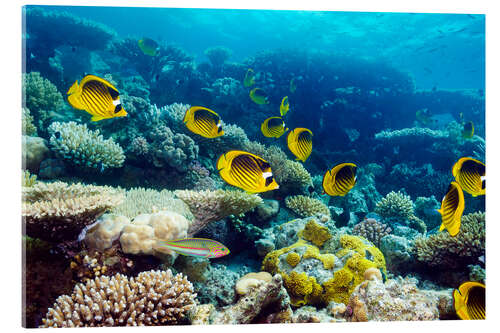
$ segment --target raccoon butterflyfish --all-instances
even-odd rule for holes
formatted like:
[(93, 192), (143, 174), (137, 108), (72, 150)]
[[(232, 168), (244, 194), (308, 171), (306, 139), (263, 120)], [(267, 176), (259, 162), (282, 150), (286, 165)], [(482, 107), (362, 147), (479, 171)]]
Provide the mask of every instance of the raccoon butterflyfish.
[(282, 99), (280, 107), (280, 112), (281, 116), (285, 116), (289, 110), (289, 103), (288, 96), (286, 96)]
[(295, 82), (295, 78), (292, 78), (290, 81), (290, 85), (289, 89), (291, 93), (294, 93), (296, 91), (297, 87)]
[(104, 119), (119, 117), (124, 117), (128, 114), (123, 108), (120, 99), (119, 91), (109, 82), (99, 77), (92, 75), (86, 75), (81, 81), (79, 85), (77, 80), (68, 90), (68, 101), (72, 107), (85, 111), (92, 115), (91, 121), (98, 121)]
[(201, 238), (184, 238), (186, 239), (166, 240), (158, 240), (154, 246), (158, 249), (167, 249), (182, 255), (189, 256), (207, 258), (217, 258), (228, 255), (230, 251), (226, 246), (219, 242), (211, 239)]
[(258, 88), (255, 88), (250, 91), (249, 95), (252, 100), (253, 101), (258, 104), (269, 104), (268, 98), (266, 94), (262, 89)]
[(467, 281), (459, 286), (459, 288), (454, 290), (453, 295), (454, 307), (458, 317), (463, 320), (485, 320), (485, 285), (479, 282)]
[(221, 119), (217, 113), (207, 108), (199, 106), (193, 106), (186, 111), (185, 115), (183, 120), (187, 128), (194, 133), (198, 134), (206, 138), (215, 138), (224, 135), (222, 127)]
[(288, 134), (287, 139), (287, 144), (289, 149), (296, 157), (296, 159), (305, 162), (311, 153), (312, 151), (312, 138), (313, 134), (309, 129), (303, 128), (296, 128)]
[(261, 130), (262, 134), (266, 137), (271, 137), (278, 138), (282, 136), (288, 129), (285, 124), (282, 118), (280, 117), (268, 117), (261, 125)]
[(464, 200), (463, 192), (461, 186), (456, 182), (451, 182), (445, 195), (442, 200), (441, 204), (441, 208), (437, 211), (441, 214), (442, 218), (442, 223), (439, 229), (440, 232), (446, 228), (451, 236), (456, 236), (460, 230), (461, 220), (462, 215), (465, 207)]
[(255, 83), (254, 76), (254, 72), (250, 67), (245, 74), (244, 82), (243, 82), (245, 87), (250, 87), (254, 85)]
[(464, 191), (472, 195), (472, 196), (485, 195), (485, 183), (486, 179), (485, 174), (485, 164), (475, 159), (468, 157), (462, 157), (455, 163), (452, 169), (452, 173), (456, 180), (460, 185)]
[(331, 196), (343, 196), (349, 192), (354, 186), (356, 182), (356, 176), (357, 166), (352, 163), (342, 163), (335, 166), (330, 170), (326, 171), (325, 176), (324, 174), (322, 185), (325, 193)]
[(474, 126), (472, 121), (468, 121), (463, 125), (462, 136), (465, 138), (469, 139), (473, 137), (474, 133)]
[(152, 56), (156, 56), (159, 52), (160, 48), (157, 42), (149, 38), (143, 38), (138, 41), (138, 45), (142, 52), (147, 55)]
[(256, 193), (269, 191), (280, 188), (274, 179), (270, 165), (267, 161), (258, 156), (245, 151), (231, 150), (220, 156), (217, 162), (217, 168), (220, 174), (221, 178), (229, 184), (241, 188), (250, 193)]

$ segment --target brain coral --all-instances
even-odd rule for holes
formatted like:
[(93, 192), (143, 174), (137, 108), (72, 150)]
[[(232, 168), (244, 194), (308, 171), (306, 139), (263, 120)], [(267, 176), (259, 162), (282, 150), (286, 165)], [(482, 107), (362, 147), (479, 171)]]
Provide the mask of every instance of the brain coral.
[(24, 187), (22, 191), (23, 198), (22, 207), (22, 215), (25, 220), (27, 236), (33, 237), (52, 242), (71, 241), (76, 239), (84, 227), (91, 224), (106, 211), (122, 202), (123, 196), (117, 191), (109, 187), (78, 184), (69, 185), (63, 182), (46, 183), (38, 182), (30, 187)]
[(157, 247), (156, 244), (159, 240), (166, 240), (186, 238), (189, 225), (189, 221), (183, 216), (173, 212), (165, 211), (161, 211), (150, 214), (142, 214), (138, 216), (129, 224), (124, 225), (120, 238), (121, 247), (124, 253), (137, 254), (147, 254), (161, 257), (165, 254), (172, 254), (172, 251), (161, 247)]
[(297, 195), (295, 196), (290, 196), (285, 199), (286, 206), (298, 215), (302, 217), (306, 217), (313, 216), (317, 214), (327, 215), (329, 219), (331, 217), (330, 212), (328, 208), (324, 203), (317, 199), (302, 195)]
[(417, 260), (430, 266), (442, 269), (455, 269), (462, 268), (466, 269), (467, 265), (475, 264), (479, 264), (478, 258), (485, 253), (485, 212), (477, 212), (463, 216), (459, 233), (455, 237), (451, 237), (447, 231), (443, 231), (428, 237), (419, 237), (415, 239), (413, 251)]
[(174, 191), (175, 195), (185, 202), (189, 207), (195, 218), (189, 228), (188, 235), (192, 235), (206, 227), (209, 223), (218, 221), (230, 215), (239, 215), (251, 210), (262, 203), (262, 199), (256, 194), (249, 194), (243, 191), (223, 190), (218, 189), (214, 191), (206, 190), (200, 191), (180, 190)]
[(59, 122), (54, 122), (49, 127), (51, 149), (60, 157), (79, 168), (88, 169), (97, 169), (118, 168), (122, 166), (125, 159), (123, 149), (111, 139), (104, 139), (98, 130), (94, 131), (88, 129), (85, 123), (81, 125), (74, 122), (61, 123)]
[[(331, 301), (340, 302), (347, 304), (350, 295), (356, 286), (364, 280), (364, 273), (369, 268), (377, 268), (386, 273), (385, 260), (382, 253), (366, 239), (359, 237), (347, 235), (339, 235), (324, 237), (324, 227), (312, 217), (299, 234), (299, 240), (294, 244), (268, 253), (262, 262), (262, 270), (274, 274), (278, 273), (283, 276), (284, 284), (290, 296), (292, 305), (299, 306), (307, 304), (327, 304)], [(311, 240), (312, 244), (307, 240)]]
[(49, 309), (40, 327), (92, 327), (115, 326), (155, 326), (187, 323), (187, 312), (195, 307), (195, 296), (192, 285), (182, 274), (173, 275), (171, 271), (166, 271), (148, 271), (139, 273), (137, 277), (128, 277), (121, 274), (117, 274), (111, 277), (105, 276), (98, 277), (85, 283), (79, 283), (75, 286), (71, 295), (63, 295), (58, 297), (52, 308)]

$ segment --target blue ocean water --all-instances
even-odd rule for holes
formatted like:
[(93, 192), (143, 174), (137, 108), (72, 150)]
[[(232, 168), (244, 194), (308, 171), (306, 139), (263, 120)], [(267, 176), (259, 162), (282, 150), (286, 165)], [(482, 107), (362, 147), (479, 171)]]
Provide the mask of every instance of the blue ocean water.
[[(317, 218), (316, 231), (331, 238), (354, 235), (366, 237), (385, 258), (383, 268), (376, 265), (384, 279), (400, 276), (416, 276), (420, 288), (435, 290), (454, 288), (466, 280), (484, 281), (485, 134), (485, 16), (480, 14), (449, 14), (260, 10), (47, 6), (27, 6), (23, 9), (24, 87), (23, 132), (26, 191), (37, 191), (36, 186), (66, 186), (76, 183), (110, 186), (125, 197), (125, 204), (111, 204), (91, 218), (75, 219), (75, 228), (53, 227), (55, 216), (40, 220), (27, 213), (27, 236), (49, 243), (40, 245), (48, 255), (27, 256), (27, 326), (39, 326), (58, 295), (71, 293), (71, 286), (95, 277), (96, 268), (81, 258), (91, 256), (111, 273), (120, 272), (130, 276), (146, 270), (171, 268), (191, 278), (200, 301), (220, 308), (236, 303), (235, 282), (245, 273), (269, 269), (265, 258), (302, 238), (311, 217)], [(112, 213), (132, 222), (140, 214), (152, 214), (167, 202), (171, 211), (188, 216), (190, 227), (178, 235), (201, 237), (221, 242), (231, 253), (223, 258), (178, 258), (132, 247), (122, 236), (127, 231), (119, 230), (106, 249), (92, 247), (97, 243), (86, 234)], [(255, 193), (264, 201), (244, 209), (234, 202), (235, 212), (221, 214), (194, 211), (204, 204), (190, 205), (182, 191), (221, 190)], [(260, 169), (245, 177), (223, 174), (221, 164), (234, 150), (253, 153)], [(449, 248), (470, 247), (467, 251), (436, 253), (432, 260), (417, 251), (418, 238), (430, 243), (440, 235), (448, 235)], [(36, 293), (32, 276), (48, 277), (39, 262), (54, 265), (61, 287), (47, 286), (43, 295)], [(466, 187), (453, 170), (464, 157), (473, 162), (477, 188)], [(337, 182), (346, 192), (334, 194), (327, 181), (337, 165), (354, 165), (352, 176)], [(317, 303), (292, 289), (294, 281), (284, 285), (292, 298), (292, 310), (309, 303), (324, 311), (325, 301)], [(192, 106), (203, 106), (212, 112), (197, 129), (188, 118)], [(108, 88), (95, 88), (84, 98), (77, 85), (93, 74)], [(324, 270), (298, 265), (296, 270), (320, 280), (341, 266)], [(275, 137), (266, 134), (265, 119), (280, 116), (283, 123)], [(458, 213), (451, 223), (438, 210), (449, 197)], [(293, 141), (291, 133), (304, 128), (312, 134), (305, 139)], [(323, 253), (336, 253), (311, 237), (308, 244), (320, 248)], [(465, 221), (457, 238), (450, 238), (452, 225)], [(109, 95), (105, 110), (99, 108), (100, 94)], [(463, 199), (449, 185), (461, 182)], [(455, 313), (439, 314), (440, 319), (457, 319)], [(34, 190), (29, 188), (29, 175), (36, 175)], [(252, 322), (267, 322), (272, 319), (256, 316)], [(461, 241), (472, 234), (478, 242)], [(187, 214), (181, 204), (185, 202), (193, 212)], [(347, 294), (334, 300), (346, 304)], [(373, 264), (375, 254), (364, 255)], [(70, 196), (77, 192), (53, 191)], [(290, 110), (282, 108), (287, 97)], [(375, 232), (365, 231), (375, 223)], [(253, 96), (259, 88), (263, 97)], [(287, 277), (281, 266), (276, 271)]]

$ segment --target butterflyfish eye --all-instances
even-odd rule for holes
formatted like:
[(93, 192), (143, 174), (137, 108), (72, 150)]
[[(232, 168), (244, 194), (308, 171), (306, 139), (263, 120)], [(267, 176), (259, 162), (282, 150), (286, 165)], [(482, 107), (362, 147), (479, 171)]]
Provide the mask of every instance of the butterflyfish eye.
[(122, 110), (122, 108), (121, 104), (117, 104), (119, 105), (116, 105), (114, 112), (116, 113)]

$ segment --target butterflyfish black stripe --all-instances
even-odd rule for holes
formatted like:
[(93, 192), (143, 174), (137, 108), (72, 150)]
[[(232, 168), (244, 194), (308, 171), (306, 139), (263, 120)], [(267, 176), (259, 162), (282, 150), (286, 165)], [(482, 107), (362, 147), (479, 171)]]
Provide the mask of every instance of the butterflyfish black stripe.
[(100, 115), (104, 115), (104, 110), (102, 110), (102, 107), (87, 94), (82, 94), (82, 98), (85, 102), (85, 103), (92, 113), (94, 113)]

